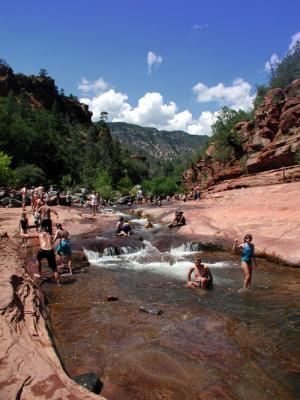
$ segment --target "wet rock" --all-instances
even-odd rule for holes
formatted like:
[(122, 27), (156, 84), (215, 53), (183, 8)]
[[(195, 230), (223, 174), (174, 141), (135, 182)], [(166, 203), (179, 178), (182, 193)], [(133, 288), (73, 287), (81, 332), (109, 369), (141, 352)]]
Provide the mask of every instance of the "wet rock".
[(117, 301), (119, 300), (119, 298), (114, 296), (108, 296), (106, 300), (110, 302)]
[(22, 202), (14, 198), (8, 197), (4, 197), (1, 201), (1, 205), (5, 207), (22, 207)]
[(152, 304), (145, 304), (140, 306), (139, 310), (150, 314), (156, 315), (160, 315), (162, 314), (162, 310), (156, 307), (151, 305)]
[(95, 373), (91, 372), (83, 374), (73, 377), (73, 380), (80, 385), (84, 387), (88, 390), (96, 394), (100, 394), (101, 391), (103, 387), (103, 384), (99, 378)]

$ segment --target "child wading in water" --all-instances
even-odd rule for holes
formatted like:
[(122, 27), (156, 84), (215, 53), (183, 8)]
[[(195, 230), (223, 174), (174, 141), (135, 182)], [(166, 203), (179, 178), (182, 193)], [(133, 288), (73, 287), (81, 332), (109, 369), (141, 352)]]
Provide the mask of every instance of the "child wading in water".
[[(199, 258), (195, 260), (195, 266), (191, 267), (188, 273), (187, 280), (187, 287), (190, 288), (198, 287), (207, 288), (213, 283), (213, 277), (209, 268), (203, 264), (200, 258)], [(192, 274), (194, 274), (194, 282), (192, 279)]]
[(241, 266), (243, 270), (244, 274), (244, 279), (243, 288), (249, 288), (251, 283), (253, 264), (253, 262), (256, 268), (257, 266), (256, 260), (254, 254), (255, 248), (253, 243), (252, 242), (252, 235), (250, 234), (246, 234), (244, 238), (244, 243), (239, 245), (238, 244), (238, 240), (236, 239), (234, 243), (233, 250), (234, 251), (238, 248), (242, 248)]

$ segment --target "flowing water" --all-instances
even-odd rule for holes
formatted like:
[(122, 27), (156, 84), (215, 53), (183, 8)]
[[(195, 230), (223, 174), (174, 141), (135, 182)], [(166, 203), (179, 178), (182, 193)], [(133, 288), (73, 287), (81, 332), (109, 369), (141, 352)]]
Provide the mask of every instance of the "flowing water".
[[(46, 285), (46, 292), (50, 303), (52, 328), (57, 347), (66, 369), (71, 376), (93, 370), (100, 376), (104, 386), (101, 394), (110, 400), (158, 400), (231, 399), (244, 400), (299, 399), (300, 393), (299, 365), (300, 345), (300, 297), (299, 270), (274, 265), (259, 259), (259, 268), (254, 271), (253, 289), (246, 291), (240, 290), (242, 278), (238, 257), (222, 252), (201, 252), (201, 243), (178, 243), (173, 234), (167, 233), (157, 225), (146, 233), (142, 227), (145, 221), (134, 220), (136, 236), (142, 234), (147, 239), (137, 245), (127, 246), (125, 237), (123, 246), (112, 246), (100, 251), (84, 250), (91, 264), (89, 271), (76, 276), (76, 282), (58, 288), (53, 285)], [(210, 268), (214, 277), (213, 290), (185, 289), (187, 272), (198, 254)], [(160, 309), (163, 313), (155, 315), (139, 311), (141, 306)], [(113, 295), (117, 301), (107, 301)], [(100, 242), (106, 238), (101, 236), (96, 239)]]

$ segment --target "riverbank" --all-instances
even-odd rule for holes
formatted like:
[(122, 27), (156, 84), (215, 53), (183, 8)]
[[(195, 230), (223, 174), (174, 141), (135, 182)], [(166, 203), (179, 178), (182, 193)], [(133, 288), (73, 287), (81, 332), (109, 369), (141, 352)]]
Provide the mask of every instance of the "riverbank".
[(143, 216), (149, 215), (167, 225), (173, 219), (175, 210), (183, 210), (187, 222), (185, 226), (176, 229), (176, 234), (184, 239), (188, 238), (197, 242), (201, 241), (212, 242), (226, 248), (232, 247), (235, 237), (242, 243), (245, 233), (251, 233), (256, 247), (256, 254), (261, 257), (292, 266), (300, 267), (300, 248), (299, 244), (300, 230), (300, 182), (282, 184), (265, 187), (257, 187), (238, 189), (216, 193), (206, 194), (204, 199), (200, 201), (176, 202), (160, 207), (150, 207), (146, 205), (138, 208), (139, 213)]
[[(0, 239), (0, 249), (1, 253), (0, 266), (0, 313), (1, 347), (0, 355), (1, 365), (0, 390), (0, 399), (6, 400), (15, 399), (29, 400), (36, 399), (70, 399), (74, 400), (89, 399), (104, 399), (103, 397), (93, 394), (77, 384), (67, 376), (56, 353), (47, 328), (47, 323), (44, 318), (45, 314), (44, 296), (42, 289), (34, 286), (31, 278), (25, 267), (25, 252), (20, 248), (21, 240), (16, 235), (21, 209), (0, 209), (0, 234), (7, 232), (8, 238)], [(54, 208), (59, 214), (59, 221), (73, 235), (83, 235), (112, 223), (110, 216), (94, 217), (75, 208), (69, 214), (65, 208)], [(30, 239), (29, 246), (36, 245), (36, 239)], [(63, 286), (59, 289), (64, 290)]]
[[(24, 254), (20, 247), (21, 241), (15, 236), (21, 212), (21, 209), (0, 209), (0, 235), (7, 231), (9, 238), (0, 239), (1, 258), (0, 263), (0, 307), (1, 315), (0, 320), (2, 336), (1, 359), (0, 399), (41, 399), (45, 398), (58, 399), (101, 399), (101, 397), (88, 392), (76, 384), (65, 374), (48, 333), (45, 321), (42, 315), (44, 308), (42, 291), (34, 287), (31, 279), (24, 268)], [(188, 225), (176, 230), (176, 234), (184, 240), (205, 241), (216, 242), (229, 247), (236, 236), (241, 241), (246, 232), (252, 233), (258, 254), (276, 258), (290, 265), (300, 266), (299, 236), (300, 232), (300, 201), (299, 197), (300, 183), (285, 184), (228, 191), (209, 195), (199, 202), (175, 202), (159, 207), (143, 206), (136, 209), (139, 213), (150, 215), (166, 224), (170, 222), (176, 209), (184, 210)], [(95, 218), (81, 209), (72, 209), (70, 213), (64, 208), (54, 208), (59, 214), (59, 221), (73, 235), (86, 235), (94, 231), (100, 232), (115, 225), (116, 215), (99, 215)], [(30, 245), (36, 244), (36, 240), (31, 240)]]

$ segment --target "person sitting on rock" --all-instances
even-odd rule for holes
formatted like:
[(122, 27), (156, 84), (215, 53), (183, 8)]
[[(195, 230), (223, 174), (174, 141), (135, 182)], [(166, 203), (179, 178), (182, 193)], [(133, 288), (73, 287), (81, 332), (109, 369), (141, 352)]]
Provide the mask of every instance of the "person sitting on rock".
[(185, 222), (185, 217), (183, 216), (183, 212), (181, 211), (176, 211), (175, 213), (175, 217), (173, 221), (169, 225), (168, 224), (169, 228), (178, 227), (176, 226), (181, 226), (185, 225), (186, 221)]
[(119, 236), (123, 234), (122, 231), (123, 233), (123, 229), (124, 217), (120, 217), (116, 227), (116, 236)]
[[(200, 258), (199, 258), (195, 260), (195, 264), (189, 269), (187, 277), (187, 285), (185, 285), (189, 288), (199, 288), (197, 287), (207, 288), (211, 286), (213, 282), (213, 277), (211, 272), (208, 266), (205, 266), (202, 262)], [(194, 280), (192, 280), (192, 275), (194, 275)]]
[(125, 235), (130, 236), (132, 233), (132, 229), (128, 220), (125, 220), (123, 224), (123, 231)]
[(144, 227), (146, 229), (153, 228), (153, 224), (150, 219), (151, 218), (148, 218), (146, 223)]

